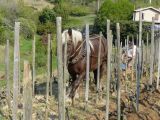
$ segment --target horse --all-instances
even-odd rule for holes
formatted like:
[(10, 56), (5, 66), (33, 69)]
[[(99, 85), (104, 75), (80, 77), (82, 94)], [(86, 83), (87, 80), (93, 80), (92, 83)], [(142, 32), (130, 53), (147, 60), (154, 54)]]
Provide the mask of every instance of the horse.
[[(81, 35), (77, 36), (76, 35), (75, 33), (80, 33), (80, 32), (70, 29), (66, 30), (65, 29), (65, 33), (62, 33), (62, 42), (63, 44), (65, 40), (64, 35), (64, 34), (68, 34), (66, 36), (68, 36), (66, 40), (67, 42), (67, 65), (68, 71), (72, 79), (69, 88), (67, 92), (67, 98), (71, 99), (73, 105), (73, 101), (75, 96), (76, 91), (80, 84), (83, 80), (86, 74), (86, 40), (81, 39)], [(90, 72), (94, 72), (94, 76), (95, 84), (97, 84), (97, 77), (98, 59), (98, 53), (100, 36), (95, 34), (95, 35), (90, 36)], [(107, 64), (107, 40), (102, 36), (100, 41), (102, 45), (101, 46), (100, 66), (100, 72), (100, 90), (102, 90), (101, 81), (101, 79), (103, 75), (106, 70)]]
[[(78, 30), (75, 30), (70, 28), (68, 30), (64, 30), (62, 34), (62, 43), (64, 46), (65, 42), (67, 42), (72, 39), (75, 47), (77, 46), (78, 42), (83, 41), (83, 38), (82, 38), (82, 33), (79, 31)], [(67, 41), (66, 41), (67, 40)]]

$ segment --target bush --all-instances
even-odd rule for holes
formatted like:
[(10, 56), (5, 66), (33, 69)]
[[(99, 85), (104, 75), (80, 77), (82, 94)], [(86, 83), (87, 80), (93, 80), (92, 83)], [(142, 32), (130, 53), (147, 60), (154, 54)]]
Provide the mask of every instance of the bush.
[(64, 22), (68, 20), (69, 14), (71, 12), (71, 8), (70, 4), (66, 2), (67, 3), (64, 2), (60, 4), (58, 4), (56, 5), (53, 10), (55, 11), (56, 15), (57, 16), (61, 16), (62, 17)]
[(20, 18), (19, 21), (21, 22), (21, 26), (20, 24), (21, 28), (20, 31), (23, 36), (25, 39), (29, 39), (33, 38), (33, 34), (34, 35), (36, 31), (36, 27), (34, 22), (30, 20), (28, 20), (24, 18)]
[(41, 38), (37, 38), (36, 41), (36, 66), (37, 68), (41, 67), (45, 67), (46, 66), (47, 56), (47, 45), (46, 45), (42, 43), (42, 39)]
[(38, 34), (41, 35), (48, 33), (52, 33), (55, 32), (56, 29), (54, 24), (52, 22), (48, 22), (44, 24), (38, 24), (37, 31)]
[(83, 6), (75, 6), (77, 7), (73, 7), (71, 12), (70, 15), (75, 16), (84, 16), (90, 13), (89, 9), (87, 7)]
[(56, 14), (53, 9), (46, 8), (40, 13), (39, 17), (39, 21), (44, 24), (44, 23), (51, 22), (55, 22), (56, 18)]
[[(120, 26), (120, 30), (121, 40), (123, 43), (124, 45), (124, 42), (127, 37), (127, 35), (131, 36), (129, 37), (134, 36), (135, 41), (136, 40), (136, 36), (138, 35), (139, 26), (139, 22), (129, 21), (125, 20), (127, 21), (121, 20), (123, 21), (115, 21), (111, 22), (111, 29), (113, 34), (114, 40), (117, 38), (116, 33), (116, 23), (119, 22)], [(142, 29), (143, 28), (142, 32), (143, 36), (142, 34), (142, 38), (146, 43), (146, 35), (148, 31), (149, 35), (151, 30), (150, 29), (151, 23), (143, 23)], [(94, 26), (94, 32), (98, 34), (100, 30), (101, 31), (102, 31), (105, 36), (106, 36), (106, 24), (107, 23), (103, 24), (100, 26)]]

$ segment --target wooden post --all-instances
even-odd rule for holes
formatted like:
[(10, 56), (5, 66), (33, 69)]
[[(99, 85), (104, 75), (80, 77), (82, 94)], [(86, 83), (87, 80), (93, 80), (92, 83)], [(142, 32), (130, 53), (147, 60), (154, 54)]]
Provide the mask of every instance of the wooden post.
[[(148, 69), (149, 59), (149, 46), (148, 44), (149, 40), (149, 36), (147, 32), (147, 42), (146, 55), (146, 62), (147, 66), (146, 66)], [(147, 68), (147, 72), (148, 74), (148, 70)]]
[(36, 79), (35, 66), (35, 34), (34, 37), (32, 45), (32, 73), (33, 85), (32, 83), (33, 87), (32, 89), (33, 91), (33, 97), (35, 94), (35, 83)]
[(117, 116), (118, 114), (117, 119), (120, 120), (121, 118), (121, 102), (120, 101), (121, 97), (120, 99), (121, 94), (121, 90), (120, 79), (120, 62), (121, 64), (120, 60), (121, 62), (120, 49), (120, 27), (119, 23), (116, 24), (117, 34), (117, 39), (118, 47), (117, 45), (118, 50), (117, 59), (117, 67), (118, 71), (116, 72), (118, 72), (117, 77)]
[(7, 103), (10, 110), (11, 108), (10, 102), (11, 100), (10, 87), (11, 87), (10, 84), (10, 79), (9, 75), (10, 71), (9, 66), (9, 60), (10, 62), (9, 57), (10, 57), (9, 54), (9, 40), (7, 40), (5, 51), (5, 75), (7, 83), (6, 93), (7, 95)]
[[(107, 45), (108, 49), (107, 64), (107, 75), (106, 90), (106, 115), (105, 120), (109, 120), (109, 99), (110, 87), (111, 73), (111, 62), (112, 48), (112, 38), (113, 40), (112, 35), (112, 31), (110, 30), (109, 32), (108, 30), (107, 33), (110, 32), (110, 34), (107, 34)], [(110, 29), (110, 22), (111, 21), (107, 20), (107, 31), (109, 27)]]
[(110, 67), (111, 55), (111, 51), (110, 51), (112, 47), (110, 44), (110, 41), (112, 45), (112, 42), (110, 40), (111, 36), (110, 31), (110, 20), (107, 20), (107, 28), (106, 26), (107, 30), (107, 44), (108, 50), (107, 65), (107, 72), (108, 70), (107, 75), (106, 90), (106, 115), (105, 120), (108, 120), (109, 118), (109, 96), (110, 90), (109, 92), (110, 82), (110, 74), (112, 74), (108, 72), (110, 72)]
[(24, 61), (24, 66), (23, 81), (23, 99), (24, 105), (23, 104), (24, 108), (23, 106), (24, 111), (23, 120), (32, 120), (32, 82), (31, 73), (30, 66), (28, 61)]
[(50, 36), (50, 96), (54, 95), (53, 94), (53, 91), (52, 86), (53, 88), (52, 84), (53, 82), (52, 73), (52, 43), (51, 34)]
[(140, 84), (141, 76), (142, 68), (141, 64), (142, 60), (141, 62), (142, 59), (141, 56), (142, 58), (141, 53), (141, 47), (142, 33), (142, 11), (140, 11), (139, 17), (140, 15), (139, 28), (139, 44), (138, 59), (138, 67), (137, 71), (138, 69), (137, 76), (137, 87), (136, 102), (137, 107), (136, 105), (137, 108), (137, 112), (139, 109), (139, 103), (140, 89)]
[(50, 70), (50, 59), (51, 61), (50, 56), (51, 58), (50, 53), (50, 42), (51, 44), (50, 39), (51, 41), (50, 37), (51, 37), (49, 33), (48, 35), (48, 54), (47, 67), (47, 72), (48, 70), (47, 74), (48, 72), (47, 77), (46, 90), (46, 107), (45, 116), (45, 120), (49, 119), (48, 118), (48, 106), (49, 100), (48, 102), (49, 94), (49, 88), (50, 76), (51, 76), (50, 73), (51, 75)]
[[(158, 91), (159, 87), (159, 80), (160, 74), (159, 76), (160, 72), (160, 52), (158, 54), (158, 69), (157, 82), (156, 88)], [(158, 47), (159, 51), (160, 51), (160, 36), (158, 40), (159, 42), (159, 49)]]
[[(126, 60), (126, 69), (125, 73), (126, 71), (125, 80), (125, 89), (127, 93), (128, 89), (128, 60)], [(126, 45), (126, 51), (128, 57), (128, 48), (129, 36), (127, 36)], [(127, 59), (128, 59), (128, 58), (127, 57)], [(130, 69), (129, 68), (129, 70), (130, 70)]]
[(89, 71), (90, 65), (89, 67), (90, 62), (89, 64), (90, 58), (89, 60), (90, 56), (90, 52), (89, 41), (89, 24), (86, 24), (86, 45), (87, 53), (86, 66), (86, 83), (85, 96), (85, 104), (86, 102), (85, 109), (86, 109), (88, 104), (88, 100), (89, 88)]
[(151, 33), (151, 50), (150, 61), (151, 59), (150, 68), (150, 78), (149, 85), (152, 85), (153, 79), (153, 73), (154, 69), (153, 71), (154, 57), (154, 30), (155, 22), (154, 18), (152, 18), (152, 22)]
[[(133, 61), (132, 59), (132, 64), (131, 77), (131, 81), (133, 81), (134, 70), (134, 66), (135, 58), (134, 57), (136, 56), (133, 56), (133, 52), (132, 51), (132, 55)], [(132, 36), (132, 47), (133, 45), (132, 49), (134, 49), (134, 36)]]
[(65, 120), (65, 111), (64, 96), (64, 85), (63, 78), (63, 74), (62, 70), (63, 71), (62, 56), (62, 45), (61, 26), (62, 21), (61, 17), (57, 17), (56, 19), (57, 29), (57, 56), (58, 54), (57, 58), (57, 62), (58, 64), (57, 63), (58, 71), (58, 94), (59, 92), (58, 97), (58, 108), (59, 116), (59, 120)]
[(96, 10), (97, 14), (100, 8), (100, 0), (97, 0), (97, 12)]
[(96, 103), (98, 103), (99, 98), (99, 94), (100, 90), (99, 92), (100, 85), (99, 81), (100, 77), (100, 71), (101, 73), (100, 68), (100, 63), (101, 57), (100, 59), (101, 55), (101, 42), (102, 32), (100, 32), (99, 46), (98, 51), (98, 61), (97, 74), (97, 90)]
[[(64, 67), (63, 71), (64, 73), (63, 74), (64, 78), (63, 76), (64, 86), (64, 96), (66, 96), (66, 86), (67, 72), (67, 41), (66, 37), (67, 39), (67, 34), (65, 34), (65, 40), (64, 53)], [(64, 100), (64, 105), (65, 103), (65, 98)]]
[(17, 112), (18, 108), (17, 110), (18, 104), (18, 97), (19, 89), (18, 85), (19, 81), (19, 45), (18, 47), (19, 43), (19, 36), (20, 22), (15, 22), (14, 35), (14, 59), (13, 74), (13, 110), (12, 108), (13, 116), (13, 120), (17, 120), (18, 119)]

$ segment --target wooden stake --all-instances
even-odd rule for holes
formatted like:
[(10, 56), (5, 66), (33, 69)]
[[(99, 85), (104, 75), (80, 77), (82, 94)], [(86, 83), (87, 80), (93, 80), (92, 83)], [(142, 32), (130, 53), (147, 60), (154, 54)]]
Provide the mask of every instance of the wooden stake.
[(118, 72), (117, 77), (117, 116), (118, 114), (117, 119), (120, 120), (121, 118), (121, 102), (120, 101), (121, 97), (120, 99), (121, 94), (121, 90), (120, 77), (120, 62), (121, 64), (120, 60), (121, 62), (120, 49), (120, 28), (119, 23), (116, 24), (117, 34), (117, 40), (118, 44), (117, 49), (118, 47), (117, 61), (117, 67), (118, 71), (116, 72)]
[(23, 93), (23, 97), (24, 105), (23, 105), (24, 107), (23, 120), (32, 120), (32, 82), (31, 73), (30, 66), (28, 61), (24, 61), (24, 67), (23, 82), (23, 91), (24, 89)]
[[(160, 71), (160, 52), (158, 54), (158, 69), (157, 82), (156, 88), (158, 91), (159, 87), (159, 83)], [(159, 40), (159, 49), (158, 47), (159, 51), (160, 51), (160, 36), (158, 40)]]
[(10, 110), (11, 108), (11, 104), (10, 103), (11, 99), (10, 88), (11, 87), (10, 84), (10, 80), (9, 73), (10, 75), (9, 62), (10, 60), (9, 59), (10, 55), (9, 57), (9, 40), (7, 40), (5, 51), (5, 72), (7, 84), (6, 92), (7, 96), (7, 103)]
[(12, 111), (13, 113), (13, 120), (17, 120), (18, 118), (17, 113), (18, 107), (17, 109), (18, 105), (18, 97), (19, 89), (18, 85), (19, 81), (19, 36), (20, 22), (15, 22), (14, 37), (14, 59), (13, 74), (13, 107)]
[(46, 90), (46, 106), (45, 119), (46, 120), (48, 119), (48, 111), (49, 107), (48, 109), (49, 100), (48, 102), (49, 96), (49, 88), (50, 76), (51, 76), (50, 73), (51, 75), (50, 70), (50, 59), (51, 61), (50, 56), (51, 58), (50, 53), (50, 45), (51, 41), (50, 43), (51, 38), (49, 37), (51, 37), (49, 33), (48, 35), (48, 58), (47, 67), (48, 73), (47, 77)]
[(65, 120), (65, 111), (64, 96), (64, 85), (63, 78), (63, 74), (62, 70), (63, 71), (62, 56), (62, 40), (61, 35), (62, 37), (61, 33), (62, 29), (61, 31), (62, 26), (61, 28), (62, 19), (61, 17), (57, 17), (56, 19), (57, 29), (57, 56), (58, 54), (57, 59), (57, 61), (58, 65), (57, 63), (58, 71), (58, 94), (59, 92), (58, 97), (58, 108), (59, 116), (59, 120)]
[(89, 87), (89, 76), (90, 62), (89, 64), (90, 58), (90, 53), (89, 40), (89, 24), (86, 24), (86, 44), (87, 54), (86, 67), (86, 84), (85, 97), (85, 101), (86, 105), (85, 106), (85, 111), (87, 109), (88, 101)]
[[(112, 32), (110, 29), (109, 33), (110, 32), (108, 36), (107, 34), (107, 39), (108, 37), (107, 42), (108, 51), (107, 62), (107, 75), (106, 90), (106, 116), (105, 120), (109, 120), (109, 97), (110, 93), (109, 95), (110, 91), (110, 87), (111, 75), (111, 62), (112, 48), (112, 38), (113, 40), (112, 36)], [(107, 26), (111, 27), (108, 25), (110, 25), (110, 21), (107, 20)], [(108, 34), (108, 31), (107, 32)]]
[(35, 66), (35, 35), (33, 40), (32, 47), (32, 55), (33, 53), (32, 58), (32, 73), (33, 85), (32, 83), (33, 87), (32, 89), (33, 91), (33, 97), (35, 94), (35, 83), (36, 79)]
[(100, 60), (101, 54), (101, 42), (102, 32), (100, 32), (99, 46), (98, 51), (98, 61), (97, 74), (97, 90), (96, 103), (98, 103), (99, 97), (100, 92), (99, 94), (100, 90), (99, 92), (100, 86), (99, 80), (100, 78), (100, 71), (101, 73), (100, 68), (100, 64), (101, 58)]
[(141, 56), (142, 58), (141, 53), (141, 47), (142, 33), (142, 12), (140, 11), (139, 17), (140, 15), (139, 29), (139, 44), (138, 59), (138, 67), (137, 71), (138, 69), (137, 76), (137, 88), (136, 101), (137, 107), (136, 105), (137, 108), (137, 112), (139, 109), (139, 103), (140, 89), (140, 84), (141, 76), (142, 68), (141, 64), (142, 60), (141, 62), (142, 59)]
[(152, 85), (153, 79), (153, 73), (154, 69), (153, 71), (154, 57), (154, 31), (155, 21), (153, 17), (152, 19), (152, 23), (151, 36), (151, 50), (150, 61), (151, 59), (150, 68), (150, 78), (149, 85)]

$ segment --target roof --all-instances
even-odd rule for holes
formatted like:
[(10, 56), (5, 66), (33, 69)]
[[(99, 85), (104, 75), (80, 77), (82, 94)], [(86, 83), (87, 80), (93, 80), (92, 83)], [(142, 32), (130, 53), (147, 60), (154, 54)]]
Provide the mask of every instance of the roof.
[(143, 11), (149, 9), (151, 9), (160, 13), (160, 10), (150, 6), (151, 7), (141, 8), (134, 10), (136, 12)]

